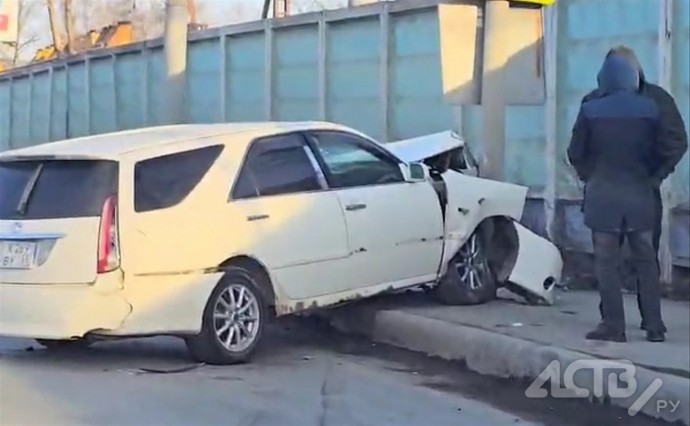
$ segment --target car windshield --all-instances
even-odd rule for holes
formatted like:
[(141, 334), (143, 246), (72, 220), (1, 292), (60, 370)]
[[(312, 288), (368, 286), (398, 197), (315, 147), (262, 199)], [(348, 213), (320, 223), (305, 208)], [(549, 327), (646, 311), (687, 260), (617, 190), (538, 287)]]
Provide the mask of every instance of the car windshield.
[(105, 199), (117, 190), (117, 163), (113, 161), (99, 160), (27, 160), (21, 161), (0, 162), (0, 220), (27, 219), (50, 219), (99, 216)]

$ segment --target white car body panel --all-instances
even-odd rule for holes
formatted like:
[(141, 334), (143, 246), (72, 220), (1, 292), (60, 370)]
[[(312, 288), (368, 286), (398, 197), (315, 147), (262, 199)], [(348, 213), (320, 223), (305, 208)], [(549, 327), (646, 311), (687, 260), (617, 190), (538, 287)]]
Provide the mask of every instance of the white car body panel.
[[(92, 247), (96, 247), (98, 231), (100, 222), (98, 218), (71, 218), (67, 219), (29, 220), (0, 220), (0, 240), (33, 241), (28, 238), (37, 239), (36, 258), (40, 268), (36, 268), (29, 271), (18, 269), (3, 269), (0, 273), (2, 277), (2, 282), (16, 284), (57, 284), (92, 283), (96, 278), (96, 252)], [(65, 257), (72, 258), (70, 268), (65, 268), (64, 261)]]
[(119, 329), (132, 309), (123, 296), (121, 286), (121, 274), (116, 272), (100, 277), (98, 285), (82, 284), (8, 284), (3, 282), (0, 286), (0, 335), (15, 337), (24, 337), (54, 339), (62, 339), (82, 336), (94, 330), (112, 330)]
[(531, 231), (519, 223), (513, 223), (517, 232), (519, 250), (515, 265), (508, 279), (511, 282), (518, 285), (532, 294), (540, 297), (549, 304), (554, 303), (553, 285), (548, 289), (544, 289), (544, 283), (551, 280), (555, 283), (560, 282), (561, 278), (563, 263), (559, 250), (550, 242)]
[[(438, 268), (442, 247), (442, 216), (439, 208), (427, 214), (420, 214), (417, 209), (409, 206), (439, 205), (437, 196), (430, 184), (404, 183), (341, 190), (337, 191), (346, 215), (351, 256), (351, 271), (368, 271), (349, 289), (354, 290), (379, 285), (392, 283), (425, 276)], [(347, 205), (367, 206), (360, 210), (347, 211)], [(403, 264), (398, 259), (407, 259)]]
[[(203, 312), (209, 295), (223, 275), (222, 262), (238, 256), (255, 261), (266, 269), (275, 295), (276, 314), (283, 315), (437, 281), (447, 263), (483, 219), (497, 215), (520, 220), (527, 191), (526, 187), (481, 179), (448, 170), (443, 176), (449, 191), (445, 226), (436, 192), (426, 181), (230, 201), (231, 185), (252, 139), (286, 132), (328, 129), (363, 135), (347, 127), (328, 123), (232, 123), (207, 125), (168, 126), (87, 137), (0, 153), (0, 162), (36, 156), (113, 160), (119, 162), (118, 216), (121, 253), (120, 270), (94, 276), (95, 244), (100, 220), (90, 218), (74, 221), (36, 221), (25, 225), (30, 232), (63, 234), (43, 266), (21, 272), (0, 268), (0, 335), (61, 339), (80, 337), (88, 333), (113, 336), (199, 333)], [(134, 164), (142, 159), (222, 143), (225, 150), (190, 195), (174, 207), (136, 214), (133, 204)], [(561, 257), (554, 245), (517, 225), (520, 249), (510, 280), (550, 302), (552, 296), (542, 289), (546, 278), (560, 279)], [(459, 147), (463, 142), (449, 131), (392, 144), (389, 150), (408, 163)], [(0, 236), (16, 232), (14, 221), (0, 221)], [(350, 211), (347, 205), (365, 203), (366, 209)], [(71, 260), (70, 249), (80, 255)], [(249, 220), (257, 216), (268, 220)]]
[(479, 224), (486, 218), (496, 216), (504, 216), (517, 220), (521, 219), (527, 192), (527, 188), (522, 186), (468, 176), (449, 170), (443, 176), (447, 187), (448, 199), (446, 223), (446, 244), (443, 263), (444, 267), (471, 235)]
[(406, 139), (385, 144), (385, 147), (399, 158), (408, 163), (422, 160), (466, 145), (464, 141), (457, 133), (450, 131), (444, 131), (415, 138)]

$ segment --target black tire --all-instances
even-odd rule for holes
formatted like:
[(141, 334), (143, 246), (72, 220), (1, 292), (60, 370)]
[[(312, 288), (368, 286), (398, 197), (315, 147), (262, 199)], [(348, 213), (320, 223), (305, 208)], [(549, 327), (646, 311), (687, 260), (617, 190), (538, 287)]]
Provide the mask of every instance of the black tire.
[[(257, 283), (260, 278), (247, 269), (236, 267), (230, 267), (211, 293), (204, 310), (202, 322), (202, 329), (199, 335), (186, 337), (185, 342), (192, 358), (198, 362), (217, 365), (237, 364), (249, 361), (259, 345), (262, 339), (264, 331), (264, 325), (268, 319), (268, 312), (266, 300), (261, 289)], [(256, 316), (256, 322), (243, 322), (243, 318), (249, 318), (240, 313), (242, 304), (235, 309), (229, 308), (224, 312), (217, 311), (218, 307), (227, 307), (230, 297), (241, 297), (240, 302), (251, 297), (256, 303), (256, 307), (248, 310), (252, 316)], [(237, 332), (237, 348), (230, 348), (223, 343), (228, 341), (231, 347)], [(243, 344), (239, 345), (244, 331), (248, 338)], [(238, 295), (239, 289), (245, 289), (244, 298)], [(226, 324), (231, 324), (225, 331), (221, 331)], [(218, 319), (215, 314), (228, 316)], [(248, 328), (246, 324), (252, 324), (252, 328)], [(220, 322), (224, 324), (219, 327)]]
[(86, 349), (90, 346), (91, 342), (87, 339), (83, 338), (83, 339), (66, 340), (46, 339), (36, 339), (36, 342), (45, 348), (49, 350), (73, 350)]
[[(436, 297), (441, 302), (448, 305), (473, 305), (485, 303), (496, 298), (497, 286), (497, 279), (489, 264), (487, 251), (488, 243), (483, 233), (479, 230), (472, 234), (465, 244), (454, 257), (450, 260), (446, 274), (435, 288)], [(474, 279), (470, 279), (468, 273), (469, 265), (474, 269)]]

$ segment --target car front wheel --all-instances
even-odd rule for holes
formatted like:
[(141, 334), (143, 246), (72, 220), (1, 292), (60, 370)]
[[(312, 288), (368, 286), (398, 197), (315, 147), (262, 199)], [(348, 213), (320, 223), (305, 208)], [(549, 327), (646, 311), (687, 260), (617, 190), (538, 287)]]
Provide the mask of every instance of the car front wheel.
[(255, 351), (262, 338), (267, 311), (265, 300), (251, 272), (242, 268), (230, 268), (218, 284), (210, 296), (204, 311), (201, 331), (199, 335), (186, 338), (186, 344), (193, 358), (198, 361), (210, 364), (234, 364), (248, 361)]
[(471, 236), (449, 263), (447, 272), (436, 288), (438, 299), (443, 303), (451, 305), (470, 305), (484, 303), (495, 298), (497, 289), (497, 280), (489, 264), (487, 252), (487, 243), (479, 229)]

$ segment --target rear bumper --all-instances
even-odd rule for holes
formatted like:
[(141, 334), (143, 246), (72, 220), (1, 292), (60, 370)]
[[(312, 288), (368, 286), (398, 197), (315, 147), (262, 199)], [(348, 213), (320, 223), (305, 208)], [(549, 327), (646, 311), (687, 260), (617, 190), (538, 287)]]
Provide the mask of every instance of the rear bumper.
[(0, 336), (53, 339), (68, 339), (82, 337), (90, 331), (102, 329), (110, 330), (119, 327), (131, 310), (130, 306), (123, 297), (121, 290), (112, 290), (112, 286), (92, 285), (55, 285), (7, 284), (0, 282)]

